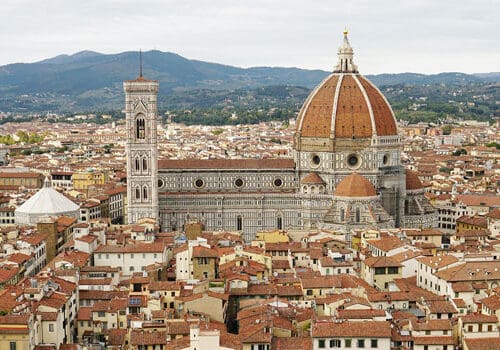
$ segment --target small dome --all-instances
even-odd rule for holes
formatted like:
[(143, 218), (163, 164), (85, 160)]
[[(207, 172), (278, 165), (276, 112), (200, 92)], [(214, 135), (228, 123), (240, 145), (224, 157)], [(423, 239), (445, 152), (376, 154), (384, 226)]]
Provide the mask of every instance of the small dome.
[(407, 168), (406, 173), (406, 190), (416, 190), (423, 189), (423, 185), (415, 171), (409, 170)]
[(42, 217), (51, 216), (60, 216), (64, 215), (78, 218), (80, 207), (50, 186), (50, 182), (47, 178), (44, 183), (44, 187), (40, 190), (23, 204), (15, 210), (16, 223), (25, 224), (36, 224)]
[(341, 197), (372, 197), (377, 196), (375, 188), (371, 182), (366, 178), (362, 176), (357, 173), (353, 173), (345, 178), (337, 185), (334, 195)]
[(315, 174), (314, 172), (307, 175), (301, 180), (301, 184), (325, 184), (324, 180), (316, 173)]

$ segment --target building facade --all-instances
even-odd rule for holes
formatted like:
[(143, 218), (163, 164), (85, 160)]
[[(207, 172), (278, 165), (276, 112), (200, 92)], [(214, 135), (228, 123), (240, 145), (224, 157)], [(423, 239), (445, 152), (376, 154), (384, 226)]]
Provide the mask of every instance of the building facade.
[[(141, 76), (136, 80), (125, 82), (127, 131), (128, 218), (130, 223), (146, 215), (158, 220), (164, 230), (181, 230), (186, 222), (196, 220), (202, 222), (207, 230), (241, 231), (246, 241), (253, 240), (257, 231), (276, 229), (332, 227), (346, 232), (352, 227), (361, 227), (383, 222), (384, 227), (405, 226), (416, 223), (423, 227), (432, 227), (434, 210), (422, 210), (422, 206), (415, 205), (415, 196), (406, 197), (406, 173), (401, 161), (401, 141), (392, 109), (383, 95), (374, 85), (361, 75), (353, 61), (353, 52), (345, 31), (343, 43), (338, 51), (339, 61), (333, 72), (313, 90), (302, 106), (296, 122), (293, 158), (205, 160), (185, 159), (175, 160), (171, 159), (157, 160), (156, 129), (156, 95), (159, 83), (146, 80)], [(337, 185), (355, 172), (373, 185), (373, 194), (364, 198), (344, 190), (341, 196), (333, 196)], [(427, 200), (421, 195), (419, 203)]]

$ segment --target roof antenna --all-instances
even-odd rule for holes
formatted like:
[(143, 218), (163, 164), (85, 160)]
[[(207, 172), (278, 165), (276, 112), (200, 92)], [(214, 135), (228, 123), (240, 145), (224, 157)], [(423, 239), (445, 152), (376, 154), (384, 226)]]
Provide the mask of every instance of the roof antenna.
[(143, 71), (142, 56), (142, 49), (140, 49), (140, 75), (138, 76), (142, 78), (143, 76)]

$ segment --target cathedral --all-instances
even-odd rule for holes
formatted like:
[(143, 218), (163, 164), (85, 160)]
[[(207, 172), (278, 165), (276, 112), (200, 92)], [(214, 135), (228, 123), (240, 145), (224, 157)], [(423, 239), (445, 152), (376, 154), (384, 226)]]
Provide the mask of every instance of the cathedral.
[(158, 82), (146, 79), (141, 74), (137, 79), (124, 82), (127, 137), (127, 211), (129, 223), (145, 217), (156, 218), (164, 231), (181, 230), (186, 222), (195, 220), (203, 223), (206, 230), (240, 231), (246, 241), (253, 240), (257, 231), (275, 229), (306, 229), (325, 228), (349, 233), (351, 229), (406, 227), (424, 228), (433, 227), (436, 221), (436, 212), (424, 196), (424, 189), (416, 174), (404, 168), (401, 162), (402, 139), (399, 135), (394, 114), (386, 98), (372, 83), (360, 74), (353, 60), (353, 51), (345, 31), (343, 41), (338, 51), (338, 62), (332, 73), (313, 90), (305, 101), (297, 117), (292, 158), (254, 159), (180, 159), (158, 159), (157, 140), (157, 104)]

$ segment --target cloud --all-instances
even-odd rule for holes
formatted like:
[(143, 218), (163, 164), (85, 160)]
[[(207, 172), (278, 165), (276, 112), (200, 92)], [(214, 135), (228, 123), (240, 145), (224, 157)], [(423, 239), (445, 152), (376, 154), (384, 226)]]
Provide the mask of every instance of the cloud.
[(364, 73), (396, 72), (407, 71), (432, 72), (456, 70), (470, 72), (498, 70), (498, 57), (500, 53), (499, 22), (500, 4), (494, 0), (458, 1), (422, 1), (403, 2), (394, 0), (378, 1), (356, 0), (346, 1), (306, 0), (256, 0), (252, 1), (200, 0), (171, 1), (149, 0), (142, 1), (120, 0), (88, 0), (84, 2), (64, 0), (29, 1), (25, 0), (3, 0), (0, 27), (0, 64), (35, 61), (60, 54), (89, 50), (110, 53), (141, 48), (175, 52), (187, 57), (240, 66), (253, 66), (260, 65), (331, 69), (336, 61), (336, 51), (342, 36), (341, 32), (347, 24), (360, 69)]

